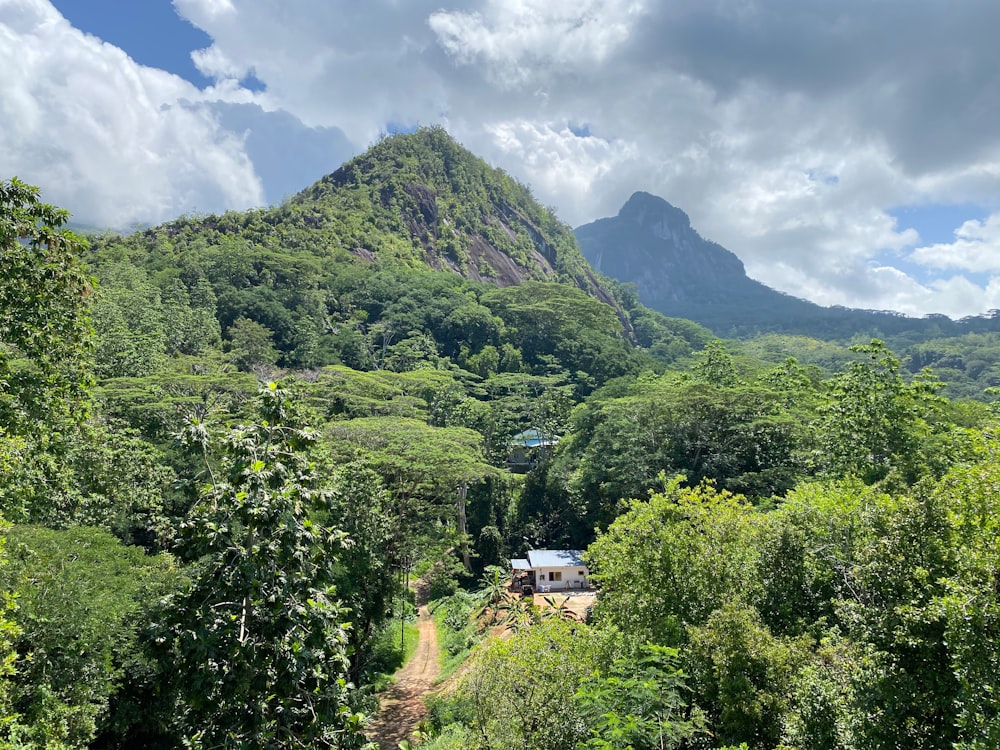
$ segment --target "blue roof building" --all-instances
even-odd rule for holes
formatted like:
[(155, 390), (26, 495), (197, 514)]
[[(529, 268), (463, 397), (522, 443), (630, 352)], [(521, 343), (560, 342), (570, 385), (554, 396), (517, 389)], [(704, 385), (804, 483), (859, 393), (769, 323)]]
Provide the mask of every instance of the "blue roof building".
[(527, 553), (527, 558), (532, 568), (549, 567), (586, 567), (582, 557), (582, 551), (578, 550), (532, 550)]
[(583, 559), (581, 550), (529, 550), (526, 559), (513, 559), (511, 563), (515, 586), (529, 586), (535, 591), (542, 593), (553, 591), (580, 590), (589, 588), (589, 571)]
[(507, 461), (507, 468), (514, 473), (525, 473), (531, 470), (542, 460), (548, 456), (552, 449), (558, 442), (558, 437), (545, 435), (540, 429), (532, 428), (510, 437), (510, 450)]

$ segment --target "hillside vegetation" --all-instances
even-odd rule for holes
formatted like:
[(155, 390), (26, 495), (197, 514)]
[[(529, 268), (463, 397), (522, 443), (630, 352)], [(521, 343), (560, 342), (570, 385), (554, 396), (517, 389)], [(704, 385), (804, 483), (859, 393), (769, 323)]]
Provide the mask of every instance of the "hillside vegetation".
[[(416, 742), (426, 747), (509, 748), (993, 748), (1000, 742), (998, 615), (997, 412), (981, 391), (993, 366), (989, 334), (925, 342), (902, 362), (884, 342), (861, 337), (851, 346), (781, 335), (728, 345), (700, 325), (645, 309), (630, 288), (594, 276), (567, 229), (517, 184), (433, 129), (389, 138), (278, 208), (179, 220), (126, 237), (79, 238), (61, 229), (67, 217), (18, 180), (0, 183), (0, 507), (5, 541), (0, 579), (0, 747), (363, 747), (376, 687), (400, 664), (400, 620), (414, 617), (412, 583), (429, 591), (450, 660), (472, 654), (453, 692), (435, 702)], [(504, 595), (506, 565), (529, 549), (583, 548), (601, 592), (588, 623)], [(519, 474), (507, 467), (516, 436), (529, 428), (552, 439)], [(950, 395), (926, 365), (943, 363), (970, 380)]]

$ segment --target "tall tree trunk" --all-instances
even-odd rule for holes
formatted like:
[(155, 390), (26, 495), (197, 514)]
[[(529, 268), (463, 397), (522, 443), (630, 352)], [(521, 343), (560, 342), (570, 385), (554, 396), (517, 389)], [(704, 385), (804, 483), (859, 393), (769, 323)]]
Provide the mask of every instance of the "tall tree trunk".
[(458, 512), (458, 530), (460, 537), (460, 546), (462, 557), (464, 567), (468, 573), (472, 573), (468, 542), (466, 508), (467, 485), (463, 484), (457, 488), (458, 498), (457, 506)]

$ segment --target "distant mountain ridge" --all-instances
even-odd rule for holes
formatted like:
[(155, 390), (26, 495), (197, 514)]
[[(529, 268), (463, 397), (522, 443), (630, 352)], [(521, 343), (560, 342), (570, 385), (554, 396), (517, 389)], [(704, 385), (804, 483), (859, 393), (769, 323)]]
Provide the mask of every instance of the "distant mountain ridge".
[(693, 229), (686, 214), (663, 199), (645, 192), (635, 192), (615, 217), (602, 219), (574, 230), (585, 257), (597, 271), (617, 279), (635, 283), (644, 303), (669, 315), (710, 301), (727, 299), (735, 291), (748, 298), (769, 292), (767, 287), (747, 277), (744, 266), (737, 256), (716, 243), (705, 240)]
[(644, 192), (635, 192), (615, 217), (603, 218), (577, 228), (575, 234), (582, 253), (595, 270), (620, 281), (636, 284), (640, 303), (669, 316), (693, 320), (724, 336), (747, 336), (765, 332), (795, 333), (820, 338), (847, 338), (861, 334), (888, 336), (910, 330), (921, 335), (954, 335), (973, 330), (1000, 330), (1000, 318), (987, 317), (953, 321), (939, 314), (917, 319), (890, 312), (826, 307), (782, 293), (748, 277), (742, 262), (733, 252), (698, 235), (685, 212), (657, 196)]

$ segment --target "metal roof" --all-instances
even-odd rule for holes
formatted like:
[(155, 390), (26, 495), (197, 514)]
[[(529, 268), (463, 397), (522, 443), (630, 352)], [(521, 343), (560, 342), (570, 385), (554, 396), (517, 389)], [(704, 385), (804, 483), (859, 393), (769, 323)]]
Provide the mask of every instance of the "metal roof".
[(547, 567), (585, 567), (581, 550), (530, 550), (527, 555), (532, 568)]
[(514, 570), (530, 570), (531, 566), (528, 560), (524, 559), (511, 559), (511, 568)]
[(542, 446), (547, 447), (555, 445), (558, 441), (558, 437), (554, 436), (546, 436), (539, 430), (535, 428), (531, 428), (511, 437), (510, 440), (513, 445), (519, 445), (525, 447), (538, 447)]

